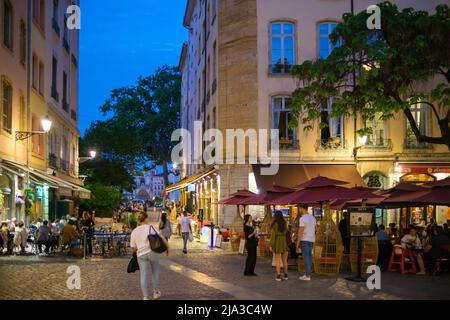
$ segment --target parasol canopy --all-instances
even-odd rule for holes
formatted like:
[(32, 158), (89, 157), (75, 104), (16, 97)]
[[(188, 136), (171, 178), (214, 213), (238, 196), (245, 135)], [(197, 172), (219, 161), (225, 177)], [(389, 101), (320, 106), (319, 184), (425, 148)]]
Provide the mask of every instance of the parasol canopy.
[(340, 185), (344, 185), (348, 184), (348, 182), (339, 180), (331, 179), (323, 176), (319, 176), (317, 177), (309, 180), (301, 184), (296, 186), (295, 189), (316, 188), (323, 187)]
[(335, 185), (317, 188), (308, 188), (296, 191), (283, 197), (279, 199), (278, 204), (305, 204), (318, 203), (337, 199), (338, 200), (350, 200), (365, 199), (380, 198), (380, 195), (376, 195), (370, 192), (347, 188)]
[(231, 197), (218, 201), (217, 204), (228, 205), (245, 205), (246, 199), (256, 196), (258, 195), (246, 189), (241, 189), (243, 190), (239, 190), (231, 195)]
[(248, 200), (247, 204), (252, 205), (263, 205), (278, 204), (278, 199), (281, 197), (294, 192), (296, 190), (295, 189), (284, 187), (279, 185), (273, 184), (272, 187), (263, 193), (254, 197), (246, 199)]
[(428, 183), (424, 186), (434, 187), (450, 187), (450, 176), (444, 179)]
[[(394, 205), (398, 204), (407, 205), (437, 205), (450, 206), (450, 185), (446, 186), (446, 181), (440, 180), (434, 183), (435, 186), (431, 188), (422, 188), (418, 191), (408, 193), (394, 197), (391, 197), (381, 202), (386, 205)], [(439, 181), (443, 181), (443, 183), (438, 184)]]

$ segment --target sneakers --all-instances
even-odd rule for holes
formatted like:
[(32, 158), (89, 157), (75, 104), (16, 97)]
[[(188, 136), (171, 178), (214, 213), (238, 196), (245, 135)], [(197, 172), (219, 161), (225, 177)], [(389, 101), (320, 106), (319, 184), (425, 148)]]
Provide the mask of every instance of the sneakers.
[(281, 278), (281, 274), (279, 274), (277, 275), (275, 280), (277, 281), (281, 281), (282, 279)]
[(288, 275), (289, 274), (285, 273), (283, 279), (284, 280), (288, 280)]
[(159, 291), (155, 291), (153, 294), (153, 299), (155, 300), (159, 300), (161, 296), (161, 292)]
[(304, 281), (310, 281), (311, 279), (311, 277), (306, 275), (304, 275), (298, 278), (301, 280)]

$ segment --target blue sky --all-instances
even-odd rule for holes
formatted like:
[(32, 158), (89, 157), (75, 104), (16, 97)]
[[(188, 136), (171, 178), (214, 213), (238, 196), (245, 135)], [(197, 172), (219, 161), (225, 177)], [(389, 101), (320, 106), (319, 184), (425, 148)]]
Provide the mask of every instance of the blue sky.
[(108, 1), (100, 0), (82, 0), (81, 5), (81, 15), (79, 87), (79, 127), (82, 134), (93, 120), (102, 119), (102, 114), (98, 109), (109, 96), (110, 91), (115, 88), (130, 85), (135, 83), (139, 75), (145, 76), (150, 74), (159, 66), (164, 64), (177, 65), (179, 60), (182, 44), (187, 38), (187, 31), (182, 25), (186, 0), (136, 0), (126, 1), (112, 0)]

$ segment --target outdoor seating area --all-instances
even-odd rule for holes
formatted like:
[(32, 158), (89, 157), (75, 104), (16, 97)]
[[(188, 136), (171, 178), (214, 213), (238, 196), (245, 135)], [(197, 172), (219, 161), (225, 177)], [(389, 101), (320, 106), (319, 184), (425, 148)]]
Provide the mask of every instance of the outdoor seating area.
[[(410, 215), (414, 207), (423, 207), (450, 206), (450, 177), (445, 179), (421, 185), (403, 182), (388, 190), (377, 190), (363, 186), (345, 187), (349, 182), (318, 176), (292, 188), (289, 188), (274, 184), (262, 193), (258, 194), (245, 190), (239, 190), (228, 198), (217, 202), (222, 205), (232, 205), (238, 207), (232, 226), (232, 249), (237, 252), (243, 240), (242, 229), (243, 215), (248, 213), (247, 207), (256, 205), (264, 206), (264, 217), (259, 227), (259, 256), (272, 258), (269, 248), (270, 236), (270, 224), (275, 210), (281, 210), (290, 227), (290, 242), (295, 242), (296, 235), (293, 227), (299, 218), (299, 206), (306, 204), (317, 220), (316, 237), (313, 250), (313, 267), (316, 274), (330, 275), (345, 271), (356, 273), (360, 262), (362, 271), (366, 271), (368, 266), (377, 264), (383, 271), (420, 274), (440, 274), (449, 271), (450, 235), (447, 223), (439, 226), (432, 217), (427, 222), (419, 221)], [(363, 208), (373, 213), (372, 225), (366, 235), (359, 238), (350, 236), (348, 214), (356, 208)], [(396, 223), (391, 223), (387, 228), (382, 224), (376, 224), (375, 209), (396, 209), (405, 215)], [(291, 250), (290, 258), (297, 259), (299, 270), (303, 269), (302, 255)]]

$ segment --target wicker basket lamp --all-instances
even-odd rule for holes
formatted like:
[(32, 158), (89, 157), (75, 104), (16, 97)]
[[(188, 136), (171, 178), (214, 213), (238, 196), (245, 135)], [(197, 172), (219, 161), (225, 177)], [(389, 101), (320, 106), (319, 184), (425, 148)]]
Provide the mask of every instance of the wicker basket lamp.
[(336, 225), (333, 221), (330, 212), (329, 203), (326, 205), (325, 216), (321, 222), (317, 229), (316, 236), (316, 241), (314, 245), (313, 260), (315, 274), (332, 275), (338, 274), (342, 258), (343, 250), (342, 242), (340, 233)]
[[(373, 265), (377, 263), (378, 253), (378, 243), (376, 237), (361, 237), (362, 247), (362, 257), (361, 262), (362, 268), (362, 272), (366, 272), (364, 271), (367, 270), (368, 266)], [(351, 272), (357, 272), (357, 238), (353, 237), (351, 240), (350, 252), (350, 256)]]

